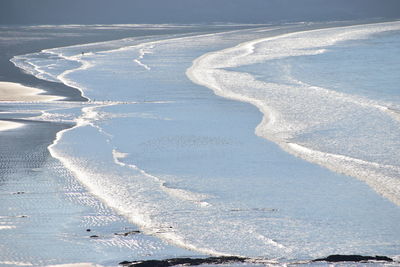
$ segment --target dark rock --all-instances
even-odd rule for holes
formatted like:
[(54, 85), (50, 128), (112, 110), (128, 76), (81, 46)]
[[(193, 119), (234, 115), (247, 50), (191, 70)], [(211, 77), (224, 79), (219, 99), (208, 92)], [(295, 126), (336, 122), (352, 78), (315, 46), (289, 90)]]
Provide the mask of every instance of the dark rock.
[(133, 231), (132, 231), (121, 233), (114, 233), (114, 235), (125, 236), (127, 236), (133, 234), (138, 234), (141, 232), (137, 230)]
[(353, 255), (331, 255), (327, 257), (319, 259), (313, 260), (314, 262), (318, 261), (337, 262), (350, 262), (373, 261), (382, 261), (393, 262), (393, 259), (390, 258), (385, 256), (374, 256), (376, 257), (371, 256)]
[(96, 235), (92, 235), (92, 236), (89, 237), (91, 238), (96, 238), (100, 237)]
[(86, 229), (87, 232), (90, 232), (92, 230), (90, 229)]
[(204, 264), (218, 264), (237, 263), (241, 263), (246, 262), (247, 258), (232, 256), (223, 256), (219, 257), (199, 258), (174, 258), (162, 260), (157, 260), (135, 261), (130, 262), (126, 261), (121, 262), (118, 264), (130, 267), (167, 267), (174, 266), (178, 265), (193, 266)]
[(386, 256), (380, 256), (376, 255), (375, 258), (376, 261), (384, 261), (391, 262), (395, 261), (393, 259)]
[(16, 195), (17, 193), (17, 195), (21, 194), (25, 194), (25, 192), (16, 192), (12, 194)]

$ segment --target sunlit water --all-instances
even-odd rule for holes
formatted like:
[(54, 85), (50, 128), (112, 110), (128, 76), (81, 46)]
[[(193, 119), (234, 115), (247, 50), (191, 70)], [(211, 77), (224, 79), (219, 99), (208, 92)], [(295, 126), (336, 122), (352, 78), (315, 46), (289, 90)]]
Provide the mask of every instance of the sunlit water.
[[(59, 133), (56, 141), (50, 148), (51, 154), (62, 162), (94, 195), (141, 227), (145, 232), (159, 237), (173, 244), (200, 252), (217, 255), (237, 255), (286, 261), (310, 259), (331, 254), (381, 254), (396, 256), (400, 248), (400, 176), (399, 67), (400, 22), (289, 32), (291, 25), (279, 30), (272, 27), (209, 34), (154, 36), (47, 50), (40, 53), (14, 57), (15, 64), (40, 78), (61, 82), (80, 89), (92, 102), (68, 116), (75, 117), (76, 127)], [(61, 120), (65, 114), (49, 113), (45, 119)]]

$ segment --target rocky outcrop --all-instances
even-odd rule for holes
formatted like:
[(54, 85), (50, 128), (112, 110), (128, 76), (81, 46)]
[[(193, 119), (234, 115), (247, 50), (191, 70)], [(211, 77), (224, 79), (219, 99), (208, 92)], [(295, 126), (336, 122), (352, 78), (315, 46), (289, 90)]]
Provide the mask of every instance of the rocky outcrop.
[(390, 258), (385, 256), (372, 256), (352, 255), (331, 255), (327, 257), (314, 260), (313, 259), (314, 262), (318, 261), (335, 262), (352, 262), (371, 261), (380, 261), (393, 262), (393, 259)]
[(198, 258), (174, 258), (162, 260), (158, 260), (136, 261), (129, 262), (127, 261), (121, 262), (118, 264), (128, 267), (166, 267), (179, 265), (194, 266), (204, 264), (216, 264), (239, 263), (243, 263), (248, 259), (246, 258), (231, 256), (222, 256), (220, 257)]

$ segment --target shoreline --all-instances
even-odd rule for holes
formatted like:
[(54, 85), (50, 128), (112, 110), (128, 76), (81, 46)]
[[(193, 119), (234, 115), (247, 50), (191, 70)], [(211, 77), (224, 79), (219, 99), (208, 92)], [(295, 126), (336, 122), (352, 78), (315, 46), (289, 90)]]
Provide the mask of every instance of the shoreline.
[[(25, 120), (25, 130), (16, 129), (0, 133), (2, 140), (0, 152), (0, 197), (3, 204), (0, 208), (0, 240), (8, 240), (0, 245), (0, 266), (20, 266), (21, 261), (30, 266), (42, 266), (64, 264), (77, 264), (81, 262), (89, 262), (106, 266), (116, 266), (119, 261), (132, 255), (142, 253), (142, 247), (153, 247), (158, 248), (152, 252), (156, 254), (158, 249), (162, 250), (166, 258), (174, 255), (179, 252), (174, 248), (166, 245), (154, 238), (138, 232), (136, 227), (121, 216), (116, 214), (84, 189), (69, 172), (65, 171), (61, 163), (49, 156), (47, 148), (52, 138), (60, 131), (71, 126), (61, 123)], [(180, 252), (180, 254), (189, 256), (191, 253)]]
[[(59, 47), (125, 38), (134, 35), (135, 31), (129, 28), (118, 32), (97, 30), (91, 30), (91, 35), (75, 39), (57, 35), (57, 29), (52, 31), (53, 37), (30, 38), (23, 28), (21, 35), (27, 34), (26, 40), (23, 35), (9, 43), (0, 41), (0, 104), (0, 134), (5, 146), (21, 143), (21, 147), (3, 148), (0, 154), (0, 197), (5, 204), (2, 208), (10, 206), (11, 210), (3, 209), (0, 218), (0, 239), (13, 241), (0, 245), (0, 264), (11, 266), (26, 264), (32, 266), (55, 265), (74, 266), (86, 262), (88, 267), (97, 264), (108, 266), (116, 266), (121, 260), (164, 258), (180, 256), (193, 257), (202, 257), (199, 253), (186, 250), (167, 244), (158, 238), (140, 233), (133, 224), (109, 208), (103, 207), (103, 203), (90, 194), (69, 172), (59, 174), (57, 170), (66, 168), (57, 160), (51, 157), (48, 148), (55, 139), (58, 132), (74, 127), (74, 124), (31, 120), (45, 110), (40, 107), (50, 103), (56, 104), (59, 99), (64, 103), (87, 102), (79, 90), (60, 83), (41, 80), (20, 70), (9, 59), (14, 56), (43, 50), (49, 48)], [(46, 251), (34, 249), (38, 246), (44, 248), (50, 244), (49, 251), (53, 248), (52, 241), (57, 247), (66, 249), (67, 253), (42, 258)], [(60, 234), (67, 234), (66, 241), (60, 240), (52, 234), (57, 228)], [(24, 251), (21, 246), (32, 248), (26, 254), (31, 256), (18, 255)], [(116, 234), (132, 230), (138, 234)], [(70, 210), (67, 215), (62, 213), (64, 209)], [(34, 35), (41, 35), (40, 27)], [(147, 253), (143, 255), (142, 248), (147, 248)], [(14, 94), (12, 90), (19, 90), (19, 95)], [(45, 167), (49, 163), (58, 167)], [(67, 222), (70, 228), (62, 229)], [(108, 242), (112, 242), (115, 247), (109, 247)], [(27, 257), (32, 258), (32, 262), (26, 261)], [(76, 34), (83, 34), (82, 29)], [(49, 208), (57, 205), (57, 209)], [(75, 244), (76, 248), (67, 244)], [(12, 106), (17, 105), (16, 111)], [(37, 233), (41, 233), (38, 240)], [(47, 222), (52, 222), (51, 227)]]
[[(88, 176), (85, 174), (84, 174), (81, 176), (83, 177), (82, 180), (85, 181), (88, 179), (84, 177)], [(94, 175), (96, 176), (100, 176), (100, 172), (98, 175)], [(147, 169), (146, 166), (144, 169), (148, 170)], [(316, 170), (316, 167), (313, 167), (313, 170), (315, 168)], [(100, 160), (95, 160), (97, 162)], [(358, 185), (359, 184), (355, 185), (358, 186)], [(94, 191), (96, 190), (94, 189), (93, 189)], [(369, 189), (366, 190), (369, 191)], [(141, 166), (143, 165), (138, 165)], [(123, 149), (122, 151), (124, 151)], [(78, 165), (77, 167), (79, 167)], [(94, 184), (96, 184), (95, 182)], [(356, 184), (355, 182), (354, 184)], [(100, 127), (100, 126), (99, 125), (99, 127)], [(72, 140), (72, 139), (71, 138), (71, 140)], [(158, 140), (158, 139), (157, 138), (157, 140)], [(279, 158), (279, 157), (278, 156), (278, 158)], [(136, 162), (135, 163), (136, 165)], [(310, 165), (311, 165), (311, 164), (310, 163)], [(154, 173), (154, 170), (153, 171)], [(150, 172), (151, 174), (151, 171)], [(89, 182), (90, 182), (90, 181), (89, 180)], [(112, 201), (111, 200), (111, 202), (112, 202)], [(132, 218), (132, 220), (133, 220), (133, 219)], [(197, 246), (197, 248), (198, 248), (198, 247)]]
[[(87, 267), (88, 266), (92, 266), (96, 263), (88, 263)], [(122, 259), (119, 260), (131, 260), (133, 259), (129, 259), (124, 258)], [(154, 257), (150, 257), (150, 259), (153, 259), (158, 257), (156, 256)], [(180, 254), (178, 255), (180, 256), (184, 254), (184, 253)], [(67, 264), (63, 266), (67, 266), (70, 264)], [(68, 96), (68, 97), (73, 98), (72, 96)], [(69, 128), (65, 128), (64, 130), (65, 130)], [(59, 132), (63, 131), (61, 130), (59, 131), (57, 132)], [(79, 100), (75, 100), (73, 101), (77, 101)], [(74, 127), (72, 126), (71, 126), (69, 127)], [(12, 230), (10, 229), (9, 229), (7, 230)], [(99, 238), (101, 239), (103, 237)], [(190, 253), (189, 253), (187, 254), (192, 254)], [(76, 99), (78, 99), (77, 97)], [(1, 106), (1, 102), (0, 104)], [(11, 225), (10, 227), (12, 227)], [(101, 236), (101, 234), (99, 235)], [(195, 253), (194, 251), (193, 253)], [(197, 256), (199, 256), (198, 254)], [(77, 262), (76, 264), (78, 264)], [(60, 264), (59, 266), (61, 266)], [(54, 139), (55, 141), (55, 138)]]
[[(272, 42), (277, 39), (283, 39), (294, 35), (298, 38), (299, 35), (307, 33), (321, 32), (332, 29), (334, 30), (343, 29), (347, 31), (349, 29), (358, 29), (358, 25), (344, 26), (324, 28), (313, 30), (308, 29), (291, 33), (247, 41), (236, 46), (221, 50), (207, 53), (194, 60), (192, 66), (187, 70), (186, 74), (193, 82), (206, 87), (213, 91), (217, 95), (226, 98), (251, 104), (258, 108), (264, 117), (255, 129), (255, 134), (265, 139), (273, 142), (279, 145), (284, 151), (304, 159), (309, 162), (320, 165), (337, 173), (342, 173), (360, 180), (366, 183), (379, 194), (385, 197), (398, 206), (400, 202), (395, 193), (397, 190), (390, 190), (390, 186), (386, 186), (386, 192), (380, 187), (386, 178), (376, 176), (371, 179), (361, 170), (369, 164), (373, 166), (375, 163), (360, 160), (355, 158), (347, 157), (349, 162), (360, 162), (361, 166), (357, 166), (356, 171), (352, 171), (351, 168), (340, 169), (339, 165), (346, 166), (345, 156), (321, 152), (295, 143), (288, 142), (285, 138), (274, 136), (273, 130), (269, 133), (267, 129), (272, 128), (276, 119), (273, 115), (273, 109), (258, 99), (253, 97), (240, 94), (225, 88), (230, 88), (229, 85), (215, 83), (211, 78), (212, 74), (220, 72), (227, 76), (232, 75), (237, 77), (243, 73), (236, 72), (229, 69), (241, 68), (241, 65), (235, 66), (234, 63), (231, 67), (229, 61), (226, 66), (222, 65), (214, 59), (221, 55), (233, 53), (232, 51), (238, 51), (247, 49), (253, 51), (258, 43)], [(363, 24), (363, 27), (367, 26), (381, 28), (382, 32), (398, 31), (400, 27), (394, 24), (399, 21), (393, 21), (395, 22)], [(248, 77), (246, 72), (239, 80), (246, 81), (246, 83), (255, 86), (262, 87), (262, 83), (253, 77)], [(333, 42), (328, 39), (327, 43), (319, 44), (319, 47), (329, 49), (329, 46), (336, 43), (360, 38), (355, 33), (355, 37), (349, 37), (342, 40)], [(331, 164), (335, 160), (340, 160), (342, 164)], [(369, 104), (355, 98), (354, 102), (359, 101), (364, 105)], [(332, 95), (337, 96), (343, 96), (332, 90)], [(392, 176), (387, 179), (389, 185)], [(357, 33), (362, 36), (367, 33)], [(273, 58), (266, 60), (271, 62)], [(379, 184), (374, 181), (380, 180)], [(326, 158), (330, 159), (328, 164)], [(319, 89), (327, 91), (326, 89), (320, 88)], [(203, 73), (213, 73), (208, 75)], [(352, 97), (348, 94), (347, 98)]]
[[(58, 100), (70, 102), (87, 102), (79, 90), (60, 83), (45, 81), (23, 72), (8, 60), (13, 56), (39, 51), (43, 49), (77, 44), (118, 39), (130, 36), (130, 29), (116, 33), (108, 32), (104, 33), (100, 30), (93, 30), (91, 36), (74, 39), (57, 36), (40, 40), (21, 39), (22, 44), (0, 42), (0, 135), (2, 139), (0, 157), (0, 196), (2, 203), (0, 221), (0, 240), (8, 241), (0, 245), (0, 265), (9, 266), (27, 265), (32, 266), (54, 265), (69, 266), (82, 266), (81, 262), (87, 262), (86, 266), (95, 266), (99, 264), (107, 266), (115, 266), (122, 260), (134, 254), (141, 254), (142, 248), (136, 248), (136, 252), (130, 251), (137, 243), (157, 254), (167, 257), (193, 254), (166, 244), (153, 237), (144, 235), (140, 233), (132, 235), (119, 235), (115, 233), (137, 230), (135, 226), (109, 208), (105, 208), (101, 202), (87, 192), (70, 174), (58, 173), (58, 169), (63, 170), (63, 165), (51, 157), (48, 148), (55, 139), (58, 132), (73, 127), (71, 123), (63, 123), (29, 120), (43, 112), (40, 105), (56, 104)], [(66, 235), (66, 242), (59, 238), (53, 234)], [(108, 242), (115, 243), (115, 248), (109, 248)], [(134, 258), (144, 258), (149, 257), (144, 255)], [(51, 254), (53, 247), (57, 249)], [(29, 248), (28, 252), (23, 248)], [(60, 253), (60, 249), (66, 251)]]
[[(10, 60), (13, 56), (39, 52), (48, 49), (92, 43), (112, 41), (132, 37), (142, 37), (150, 35), (162, 35), (170, 33), (180, 33), (184, 28), (176, 27), (169, 25), (161, 25), (160, 29), (154, 29), (150, 30), (145, 27), (149, 25), (125, 24), (121, 25), (117, 24), (114, 24), (105, 26), (101, 25), (30, 25), (27, 27), (19, 25), (0, 26), (0, 32), (5, 40), (0, 40), (0, 81), (18, 83), (25, 86), (41, 89), (45, 91), (44, 95), (48, 94), (62, 96), (67, 101), (81, 101), (85, 102), (89, 100), (82, 96), (80, 90), (66, 85), (62, 83), (48, 81), (40, 79), (17, 68)], [(249, 28), (253, 25), (214, 25), (214, 32), (227, 30), (233, 27), (240, 28)], [(189, 33), (201, 31), (201, 26), (188, 25), (193, 28), (189, 31), (185, 31)], [(13, 34), (13, 31), (18, 31), (17, 35)], [(8, 32), (9, 27), (12, 31)]]

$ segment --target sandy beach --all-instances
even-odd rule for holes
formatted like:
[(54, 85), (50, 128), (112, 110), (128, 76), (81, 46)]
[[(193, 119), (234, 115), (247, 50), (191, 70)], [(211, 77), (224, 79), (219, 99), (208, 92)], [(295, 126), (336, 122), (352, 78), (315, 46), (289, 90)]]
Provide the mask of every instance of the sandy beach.
[(9, 121), (2, 120), (4, 121), (0, 121), (0, 131), (4, 131), (18, 128), (23, 126), (23, 124), (22, 123), (18, 123)]
[(7, 82), (0, 82), (0, 97), (1, 101), (30, 102), (52, 101), (65, 99), (61, 96), (49, 95), (41, 95), (46, 92), (46, 91), (31, 87), (20, 85), (22, 84)]

